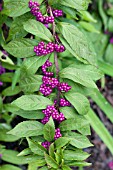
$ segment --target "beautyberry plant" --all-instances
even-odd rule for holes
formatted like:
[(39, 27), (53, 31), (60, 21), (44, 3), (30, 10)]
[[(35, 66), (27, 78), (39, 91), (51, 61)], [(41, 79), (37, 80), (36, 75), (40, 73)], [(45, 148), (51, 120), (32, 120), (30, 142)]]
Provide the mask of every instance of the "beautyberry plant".
[[(2, 37), (1, 44), (2, 48), (8, 52), (12, 60), (3, 64), (5, 68), (11, 67), (15, 72), (10, 73), (12, 83), (10, 90), (15, 89), (14, 95), (19, 94), (11, 99), (10, 103), (6, 103), (3, 109), (12, 115), (12, 120), (17, 115), (23, 118), (21, 122), (6, 130), (7, 131), (6, 135), (12, 139), (9, 141), (16, 141), (20, 140), (23, 144), (23, 140), (24, 140), (26, 148), (19, 153), (15, 151), (11, 151), (2, 147), (1, 149), (2, 159), (7, 162), (15, 164), (28, 164), (28, 170), (34, 170), (38, 169), (47, 170), (47, 169), (54, 170), (69, 170), (73, 167), (81, 167), (92, 165), (84, 161), (91, 155), (84, 151), (85, 148), (92, 146), (87, 136), (90, 135), (90, 126), (86, 116), (90, 109), (90, 105), (85, 93), (85, 91), (97, 89), (95, 81), (102, 77), (102, 73), (98, 68), (95, 52), (92, 45), (83, 29), (80, 30), (77, 16), (81, 16), (81, 12), (87, 10), (90, 0), (84, 0), (78, 1), (74, 0), (69, 1), (51, 0), (23, 0), (4, 1), (4, 6), (1, 15), (4, 15), (4, 20), (2, 25), (6, 19), (6, 25), (8, 29), (8, 34), (6, 37)], [(5, 73), (5, 69), (0, 66), (0, 74)], [(16, 66), (14, 68), (14, 63), (10, 62), (17, 59)], [(9, 153), (9, 158), (6, 159), (5, 154)], [(8, 95), (12, 95), (11, 90)], [(3, 76), (1, 81), (4, 81)], [(14, 157), (16, 160), (12, 161)]]

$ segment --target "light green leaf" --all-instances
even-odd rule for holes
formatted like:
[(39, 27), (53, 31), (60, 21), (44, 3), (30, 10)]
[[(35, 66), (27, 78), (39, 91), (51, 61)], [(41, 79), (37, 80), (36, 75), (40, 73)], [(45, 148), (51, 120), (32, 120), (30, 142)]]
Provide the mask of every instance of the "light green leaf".
[(12, 130), (7, 133), (7, 134), (11, 134), (19, 137), (23, 137), (36, 136), (44, 134), (43, 133), (43, 124), (39, 123), (41, 122), (35, 121), (24, 121), (22, 122), (17, 125), (16, 126), (16, 127), (12, 129)]
[[(62, 31), (63, 36), (67, 42), (69, 47), (69, 49), (67, 48), (73, 55), (74, 52), (74, 56), (81, 60), (81, 58), (85, 60), (89, 63), (93, 65), (97, 65), (96, 60), (96, 54), (91, 43), (88, 42), (86, 35), (81, 32), (78, 28), (71, 24), (65, 23), (60, 23), (61, 29), (61, 33)], [(72, 51), (70, 50), (71, 48), (72, 50)], [(73, 50), (73, 54), (72, 52)]]
[(42, 76), (38, 75), (31, 75), (33, 76), (30, 75), (25, 77), (22, 76), (20, 79), (19, 86), (21, 90), (25, 93), (31, 93), (39, 90), (40, 86), (42, 83)]
[(29, 145), (29, 149), (30, 148), (32, 152), (38, 155), (44, 156), (44, 152), (46, 152), (46, 149), (41, 145), (39, 143), (32, 140), (28, 138), (27, 139)]
[(35, 57), (26, 58), (26, 60), (24, 60), (21, 66), (21, 77), (23, 77), (27, 75), (33, 74), (37, 73), (36, 72), (39, 68), (40, 67), (45, 63), (49, 56), (47, 55), (48, 56), (41, 57), (33, 56)]
[(24, 118), (31, 119), (43, 119), (44, 117), (44, 113), (43, 115), (42, 111), (34, 111), (30, 110), (32, 111), (27, 111), (20, 109), (17, 111), (11, 111), (16, 115), (18, 115)]
[(42, 23), (32, 19), (29, 19), (24, 25), (24, 29), (28, 32), (34, 35), (35, 35), (40, 38), (44, 40), (51, 41), (53, 40), (53, 37), (50, 31), (49, 32), (49, 28), (48, 30), (44, 25), (43, 23), (42, 25)]
[(93, 146), (90, 142), (88, 138), (86, 136), (73, 132), (67, 132), (63, 134), (69, 141), (70, 139), (70, 143), (73, 147), (74, 146), (78, 148), (82, 148), (80, 149), (85, 148), (92, 146)]
[(44, 109), (48, 106), (46, 105), (51, 105), (53, 104), (52, 101), (51, 101), (47, 98), (42, 96), (36, 95), (24, 95), (20, 97), (14, 101), (13, 102), (12, 104), (16, 105), (18, 108), (25, 110), (30, 110), (28, 111), (33, 110), (39, 110)]
[(18, 140), (19, 138), (19, 137), (11, 135), (12, 134), (7, 134), (7, 130), (1, 129), (0, 130), (0, 141), (9, 142), (13, 142)]
[(60, 4), (73, 8), (79, 11), (82, 10), (87, 10), (90, 0), (75, 0), (77, 1), (73, 0), (69, 0), (71, 1), (65, 0), (61, 1), (60, 0)]
[(13, 165), (7, 164), (0, 166), (0, 170), (22, 170), (22, 169)]
[(87, 159), (90, 155), (89, 154), (85, 152), (80, 149), (75, 149), (74, 151), (72, 150), (64, 150), (64, 159), (67, 160), (77, 160), (81, 161)]
[(0, 151), (2, 155), (2, 160), (3, 160), (10, 163), (18, 165), (26, 164), (37, 160), (40, 160), (44, 157), (34, 155), (32, 156), (33, 155), (28, 156), (24, 156), (26, 157), (22, 156), (18, 157), (17, 154), (18, 156), (18, 152), (16, 151), (3, 149), (1, 150)]
[(29, 9), (28, 4), (29, 0), (10, 0), (12, 1), (8, 0), (5, 0), (4, 5), (4, 9), (2, 13), (7, 15), (11, 17), (16, 17), (22, 15), (27, 12), (31, 10)]
[(55, 146), (57, 146), (54, 148), (58, 149), (61, 148), (67, 144), (71, 141), (71, 139), (67, 137), (62, 137), (58, 138), (55, 142)]
[(7, 96), (12, 96), (18, 94), (20, 91), (21, 93), (21, 90), (19, 86), (16, 86), (12, 91), (12, 87), (10, 87), (12, 86), (8, 87), (2, 91), (2, 95)]
[(61, 131), (68, 131), (73, 130), (77, 130), (81, 127), (83, 127), (87, 125), (88, 123), (89, 122), (85, 120), (87, 119), (84, 119), (80, 117), (75, 119), (73, 118), (71, 118), (62, 122), (59, 127), (60, 127)]
[(54, 138), (55, 134), (55, 127), (54, 122), (51, 116), (49, 120), (44, 126), (44, 137), (46, 140), (51, 142)]
[(69, 92), (65, 94), (66, 99), (73, 105), (78, 112), (79, 114), (83, 115), (87, 114), (88, 110), (89, 112), (90, 106), (88, 99), (83, 95), (79, 93), (78, 93)]
[(8, 41), (12, 39), (21, 38), (27, 35), (27, 32), (24, 30), (23, 25), (28, 19), (33, 18), (33, 15), (32, 14), (28, 12), (29, 13), (27, 13), (16, 18), (14, 20), (11, 25), (9, 32), (8, 38), (7, 39)]
[(20, 58), (30, 57), (35, 55), (34, 50), (33, 50), (35, 45), (37, 45), (37, 42), (34, 40), (29, 39), (25, 38), (21, 38), (23, 39), (14, 40), (10, 41), (7, 45), (4, 46), (4, 49), (9, 53), (15, 57)]
[(48, 165), (56, 169), (58, 169), (58, 167), (59, 167), (57, 163), (52, 157), (47, 154), (45, 154), (45, 159)]

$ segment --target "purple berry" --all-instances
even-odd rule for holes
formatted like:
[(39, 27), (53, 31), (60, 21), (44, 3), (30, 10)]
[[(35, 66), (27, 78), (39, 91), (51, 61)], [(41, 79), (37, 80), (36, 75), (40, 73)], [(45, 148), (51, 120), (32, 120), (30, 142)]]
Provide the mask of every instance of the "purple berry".
[(68, 92), (72, 87), (67, 84), (69, 83), (62, 82), (58, 84), (58, 87), (59, 91), (66, 92)]
[(61, 107), (70, 106), (71, 105), (69, 101), (68, 101), (63, 98), (61, 98), (60, 101), (60, 105)]
[(59, 83), (57, 79), (56, 78), (46, 77), (48, 76), (43, 76), (42, 80), (45, 85), (49, 85), (52, 89), (56, 87), (57, 87), (58, 83)]
[(65, 120), (65, 117), (63, 113), (61, 112), (58, 119), (59, 123), (60, 123)]
[(47, 86), (44, 84), (43, 83), (40, 87), (40, 92), (45, 96), (47, 96), (51, 94), (52, 92), (52, 91), (51, 87)]
[(51, 144), (50, 142), (46, 141), (44, 142), (42, 142), (41, 145), (48, 150)]
[(0, 75), (6, 72), (5, 68), (3, 68), (0, 64)]
[(55, 134), (54, 138), (55, 140), (61, 137), (62, 137), (62, 135), (60, 131), (60, 128), (58, 128), (55, 130)]

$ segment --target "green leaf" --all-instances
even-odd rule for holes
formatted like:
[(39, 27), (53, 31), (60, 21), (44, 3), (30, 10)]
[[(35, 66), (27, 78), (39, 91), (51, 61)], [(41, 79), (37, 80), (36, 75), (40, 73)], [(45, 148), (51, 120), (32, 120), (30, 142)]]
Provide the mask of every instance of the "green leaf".
[[(67, 48), (70, 52), (70, 53), (74, 54), (75, 57), (78, 57), (76, 58), (80, 60), (83, 59), (87, 61), (87, 62), (93, 65), (97, 65), (96, 60), (96, 54), (91, 43), (89, 43), (85, 34), (79, 30), (76, 26), (66, 23), (60, 23), (61, 29), (61, 33), (62, 31), (63, 36), (67, 42), (68, 45)], [(73, 50), (70, 50), (71, 49)]]
[(24, 38), (21, 39), (13, 40), (6, 45), (4, 47), (5, 50), (9, 53), (15, 57), (19, 58), (23, 58), (30, 57), (35, 55), (34, 50), (33, 50), (35, 45), (37, 45), (37, 42), (35, 40)]
[(0, 141), (9, 142), (13, 142), (18, 140), (19, 138), (19, 137), (8, 134), (7, 135), (7, 130), (3, 129), (0, 129)]
[(80, 149), (75, 149), (74, 151), (72, 150), (64, 150), (64, 159), (67, 160), (77, 160), (81, 161), (87, 159), (90, 155), (89, 154), (85, 152)]
[(12, 80), (14, 73), (5, 73), (1, 75), (0, 76), (0, 81), (5, 82), (12, 82)]
[(29, 165), (28, 170), (37, 170), (37, 167), (44, 166), (46, 163), (44, 159), (40, 160), (36, 160), (35, 162), (31, 162)]
[(72, 140), (67, 137), (61, 137), (55, 141), (55, 148), (58, 149), (63, 147), (71, 141)]
[(102, 92), (100, 92), (96, 90), (95, 89), (95, 94), (94, 95), (90, 95), (94, 102), (98, 104), (96, 105), (98, 105), (100, 109), (103, 109), (101, 110), (105, 113), (103, 114), (106, 114), (107, 118), (109, 118), (109, 119), (113, 124), (113, 108), (111, 104), (110, 106), (110, 104), (106, 99), (101, 93)]
[(80, 117), (75, 119), (73, 118), (71, 118), (62, 122), (59, 127), (60, 127), (61, 131), (77, 130), (81, 127), (83, 127), (87, 125), (88, 123), (88, 121), (87, 120)]
[(13, 165), (7, 164), (0, 166), (0, 170), (22, 170), (22, 169)]
[[(91, 73), (88, 73), (88, 71), (91, 72), (90, 70), (86, 70), (79, 68), (81, 69), (72, 67), (68, 67), (64, 69), (60, 72), (60, 77), (62, 78), (66, 78), (74, 81), (75, 82), (80, 84), (86, 87), (94, 88), (98, 88), (97, 87), (92, 79), (94, 79), (90, 76), (93, 76), (94, 72), (92, 71), (92, 75), (90, 75)], [(95, 75), (94, 78), (96, 77)]]
[(52, 143), (49, 147), (49, 155), (53, 158), (55, 158), (54, 150), (55, 151), (54, 143)]
[(25, 110), (30, 110), (28, 111), (35, 110), (39, 110), (44, 109), (48, 106), (46, 105), (51, 105), (53, 104), (52, 101), (51, 101), (47, 98), (42, 96), (36, 95), (24, 95), (20, 97), (14, 101), (13, 102), (12, 104), (16, 105), (18, 108)]
[(62, 170), (70, 170), (72, 169), (68, 166), (64, 165), (63, 167), (62, 165)]
[(68, 6), (75, 9), (79, 11), (82, 10), (87, 10), (90, 0), (75, 0), (77, 1), (73, 0), (69, 0), (71, 1), (65, 0), (61, 1), (60, 0), (60, 4), (67, 6)]
[(12, 87), (10, 87), (12, 86), (8, 87), (2, 91), (2, 95), (5, 96), (12, 96), (17, 94), (21, 92), (20, 88), (18, 87), (20, 86), (16, 86), (12, 91)]
[(73, 160), (75, 161), (65, 161), (66, 164), (70, 166), (82, 167), (91, 166), (91, 163), (89, 163), (81, 161), (77, 161)]
[(28, 138), (27, 139), (29, 145), (29, 149), (30, 148), (32, 152), (38, 155), (44, 156), (44, 152), (46, 152), (46, 149), (41, 145), (39, 143), (32, 140)]
[(47, 154), (45, 154), (45, 159), (47, 163), (50, 167), (52, 167), (56, 169), (58, 169), (59, 165), (57, 163), (52, 157)]
[(16, 17), (22, 15), (27, 12), (31, 10), (29, 9), (28, 4), (29, 0), (15, 0), (9, 1), (11, 0), (5, 0), (4, 5), (4, 9), (2, 13), (7, 15), (11, 17)]
[(106, 49), (104, 58), (106, 62), (113, 65), (113, 56), (112, 58), (113, 50), (113, 44), (108, 44), (107, 48)]
[(79, 93), (78, 93), (69, 92), (65, 94), (66, 99), (73, 105), (78, 112), (79, 114), (83, 115), (87, 114), (88, 110), (89, 112), (90, 106), (88, 99), (86, 97)]
[(107, 22), (108, 24), (108, 19), (103, 7), (104, 0), (100, 0), (102, 1), (98, 1), (98, 7), (99, 13), (101, 17), (104, 24), (105, 30), (107, 29), (107, 24), (108, 26)]
[(18, 157), (17, 154), (18, 156), (18, 152), (16, 151), (3, 149), (1, 151), (0, 149), (2, 156), (2, 160), (3, 160), (10, 163), (18, 165), (26, 164), (32, 162), (37, 161), (35, 160), (40, 160), (44, 157), (33, 155), (34, 156), (29, 155), (31, 156), (22, 156)]
[(88, 147), (93, 146), (90, 142), (88, 138), (86, 136), (73, 132), (67, 132), (63, 134), (69, 141), (70, 139), (70, 143), (71, 145), (81, 149), (83, 148), (87, 148)]
[(45, 63), (48, 58), (48, 54), (47, 56), (41, 57), (33, 56), (35, 57), (26, 58), (26, 60), (24, 60), (21, 66), (21, 77), (23, 77), (27, 75), (33, 74), (37, 73), (36, 72), (39, 68), (40, 67)]
[(39, 90), (40, 86), (42, 83), (42, 76), (38, 75), (31, 75), (33, 76), (30, 75), (26, 77), (21, 76), (23, 77), (20, 78), (19, 86), (21, 90), (25, 93), (31, 93)]
[(32, 14), (28, 12), (28, 13), (25, 14), (14, 19), (14, 20), (11, 25), (9, 32), (8, 38), (7, 39), (8, 41), (12, 39), (21, 38), (27, 35), (27, 33), (24, 29), (23, 25), (28, 19), (33, 18), (33, 15)]
[(97, 34), (101, 33), (95, 28), (93, 24), (83, 21), (80, 21), (79, 23), (82, 27), (83, 28), (86, 30), (90, 32), (99, 33)]
[(104, 125), (96, 115), (96, 113), (92, 110), (90, 108), (90, 110), (86, 116), (85, 116), (90, 123), (93, 128), (99, 136), (109, 149), (113, 155), (113, 138), (105, 127)]
[(27, 111), (20, 109), (17, 111), (11, 111), (16, 115), (18, 115), (24, 118), (31, 119), (43, 119), (44, 117), (44, 113), (43, 115), (42, 111)]
[(44, 137), (46, 140), (51, 142), (54, 138), (55, 134), (55, 127), (54, 122), (51, 116), (49, 120), (44, 126)]
[(53, 40), (53, 37), (50, 31), (49, 32), (49, 28), (48, 30), (44, 25), (43, 23), (42, 25), (42, 23), (32, 19), (29, 19), (24, 25), (24, 29), (28, 32), (34, 35), (35, 35), (40, 38), (44, 40), (51, 41)]
[(32, 152), (30, 148), (27, 148), (23, 150), (16, 156), (24, 156), (32, 154)]
[(19, 137), (23, 137), (36, 136), (44, 134), (43, 133), (43, 124), (39, 123), (41, 122), (35, 121), (24, 121), (22, 122), (17, 125), (16, 126), (16, 127), (12, 129), (12, 130), (7, 133), (7, 134), (11, 134)]

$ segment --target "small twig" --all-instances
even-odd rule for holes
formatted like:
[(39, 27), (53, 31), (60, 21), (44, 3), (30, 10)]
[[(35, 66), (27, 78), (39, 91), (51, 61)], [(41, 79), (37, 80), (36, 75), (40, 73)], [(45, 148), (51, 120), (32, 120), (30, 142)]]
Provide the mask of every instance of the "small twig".
[[(60, 71), (58, 63), (58, 59), (57, 52), (54, 52), (54, 61), (56, 69), (56, 76), (59, 81), (59, 71)], [(55, 22), (53, 22), (52, 27), (53, 35), (55, 43), (56, 41), (56, 32), (55, 28), (56, 28)], [(58, 105), (59, 104), (60, 96), (60, 92), (58, 89), (57, 100)], [(51, 16), (53, 17), (52, 9), (49, 5), (50, 15)]]

